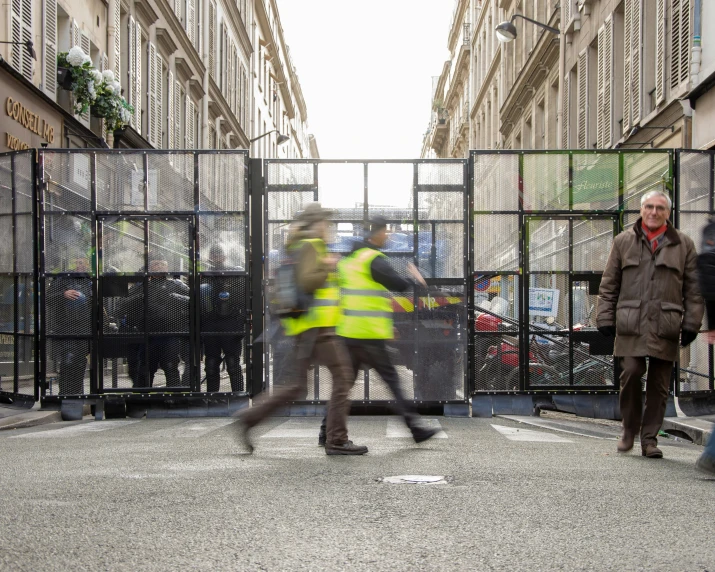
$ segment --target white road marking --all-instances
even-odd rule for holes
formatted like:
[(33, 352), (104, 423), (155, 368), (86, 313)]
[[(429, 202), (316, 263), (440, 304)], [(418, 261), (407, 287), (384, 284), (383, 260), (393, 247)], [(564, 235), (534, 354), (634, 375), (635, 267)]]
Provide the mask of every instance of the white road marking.
[(235, 422), (234, 418), (211, 418), (209, 419), (193, 419), (187, 420), (175, 425), (155, 431), (151, 435), (152, 438), (195, 438), (201, 436)]
[(568, 443), (572, 443), (573, 441), (560, 436), (548, 433), (522, 429), (503, 426), (499, 425), (491, 424), (492, 427), (507, 438), (514, 441), (541, 442)]
[(66, 427), (35, 432), (12, 436), (11, 438), (57, 438), (74, 437), (79, 434), (99, 432), (124, 427), (139, 422), (138, 418), (130, 420), (116, 420), (94, 421), (86, 422)]
[[(386, 438), (412, 438), (412, 434), (405, 424), (403, 419), (400, 417), (390, 417), (387, 419)], [(448, 437), (446, 433), (442, 430), (439, 420), (435, 419), (422, 418), (421, 421), (425, 427), (440, 429), (440, 432), (436, 434), (433, 438), (447, 439)]]
[(259, 438), (314, 438), (317, 442), (321, 419), (316, 417), (311, 418), (292, 418), (275, 427)]

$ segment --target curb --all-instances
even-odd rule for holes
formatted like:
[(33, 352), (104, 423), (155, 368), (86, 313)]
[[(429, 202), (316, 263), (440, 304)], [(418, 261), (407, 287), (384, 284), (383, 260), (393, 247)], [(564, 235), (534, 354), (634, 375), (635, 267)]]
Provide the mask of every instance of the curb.
[(683, 421), (673, 418), (665, 418), (661, 429), (664, 431), (672, 430), (684, 433), (697, 445), (705, 446), (713, 433), (713, 423), (695, 418), (687, 418)]
[(62, 421), (61, 411), (30, 411), (32, 412), (23, 413), (0, 419), (0, 431), (25, 428)]

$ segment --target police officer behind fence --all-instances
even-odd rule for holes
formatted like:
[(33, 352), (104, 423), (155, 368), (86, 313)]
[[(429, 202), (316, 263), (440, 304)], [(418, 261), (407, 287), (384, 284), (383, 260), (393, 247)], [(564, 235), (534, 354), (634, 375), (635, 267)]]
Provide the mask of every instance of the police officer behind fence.
[[(422, 442), (435, 435), (440, 430), (423, 426), (414, 406), (405, 399), (401, 389), (399, 376), (389, 357), (386, 341), (394, 338), (393, 312), (390, 291), (402, 292), (414, 287), (414, 281), (402, 278), (390, 265), (385, 254), (380, 252), (387, 239), (387, 222), (382, 216), (375, 216), (369, 222), (365, 241), (356, 243), (353, 247), (351, 253), (338, 264), (338, 276), (341, 298), (341, 318), (336, 330), (347, 346), (353, 369), (353, 384), (360, 368), (367, 367), (374, 368), (394, 394), (396, 401), (395, 409), (404, 419), (416, 442)], [(406, 270), (421, 286), (426, 288), (426, 283), (414, 264), (409, 263)], [(350, 404), (346, 395), (338, 415), (346, 417), (349, 413)], [(319, 434), (319, 444), (323, 444), (324, 434)]]
[(285, 403), (292, 401), (307, 393), (307, 374), (311, 363), (318, 363), (328, 367), (333, 378), (332, 395), (328, 406), (326, 455), (362, 455), (368, 451), (367, 447), (356, 445), (348, 439), (346, 403), (349, 408), (347, 397), (354, 378), (348, 354), (343, 343), (334, 333), (339, 317), (339, 294), (335, 275), (336, 255), (328, 255), (326, 243), (329, 211), (321, 208), (320, 203), (312, 203), (296, 218), (299, 225), (294, 242), (288, 248), (297, 261), (297, 283), (303, 291), (313, 295), (310, 308), (303, 316), (285, 321), (286, 334), (295, 338), (294, 358), (288, 385), (280, 391), (275, 391), (271, 398), (243, 413), (240, 418), (239, 435), (248, 449), (252, 450), (247, 431)]
[[(48, 306), (51, 318), (48, 333), (52, 335), (91, 335), (91, 316), (92, 282), (87, 277), (73, 276), (61, 276), (52, 281), (47, 292)], [(90, 346), (88, 340), (78, 339), (53, 339), (54, 357), (58, 364), (59, 395), (84, 394), (84, 378)], [(89, 258), (77, 257), (71, 263), (71, 272), (81, 274), (90, 273)]]
[[(204, 276), (201, 288), (201, 303), (202, 311), (201, 330), (212, 334), (203, 337), (207, 392), (218, 392), (220, 387), (220, 369), (223, 356), (233, 392), (244, 392), (244, 380), (240, 362), (245, 326), (245, 303), (240, 278), (225, 276)], [(216, 243), (209, 250), (209, 270), (216, 272), (225, 271), (239, 271), (243, 269), (227, 266), (224, 248)]]
[[(651, 191), (642, 195), (640, 217), (631, 228), (619, 234), (615, 239), (600, 284), (597, 307), (597, 328), (603, 335), (615, 336), (614, 355), (620, 357), (621, 373), (620, 409), (622, 414), (623, 432), (617, 444), (617, 452), (628, 452), (633, 448), (635, 436), (640, 432), (642, 455), (651, 458), (660, 458), (664, 455), (657, 445), (657, 435), (663, 423), (673, 364), (678, 357), (678, 341), (683, 348), (696, 339), (703, 315), (703, 301), (699, 292), (696, 264), (696, 251), (692, 240), (668, 222), (672, 204), (670, 198), (661, 191)], [(646, 371), (646, 357), (648, 357), (645, 410), (643, 410), (641, 380)]]
[[(137, 361), (132, 367), (133, 387), (151, 387), (156, 373), (160, 366), (164, 372), (167, 387), (178, 387), (182, 385), (179, 369), (181, 338), (170, 333), (188, 330), (189, 290), (187, 285), (168, 276), (169, 267), (166, 259), (160, 255), (155, 255), (150, 259), (148, 270), (156, 275), (148, 277), (147, 319), (145, 324), (142, 316), (144, 309), (144, 289), (142, 284), (133, 287), (126, 301), (126, 312), (128, 331), (141, 332), (145, 327), (150, 332), (148, 358), (143, 343), (136, 348), (136, 354), (130, 358)], [(147, 359), (150, 378), (146, 381), (146, 366)]]

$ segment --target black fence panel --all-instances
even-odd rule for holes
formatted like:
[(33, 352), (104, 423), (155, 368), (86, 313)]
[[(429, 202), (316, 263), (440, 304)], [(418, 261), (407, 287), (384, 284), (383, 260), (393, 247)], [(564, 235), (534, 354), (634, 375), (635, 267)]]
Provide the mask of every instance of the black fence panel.
[(41, 338), (45, 365), (42, 377), (43, 396), (80, 396), (114, 392), (152, 392), (173, 391), (199, 393), (245, 392), (246, 364), (250, 364), (247, 339), (250, 329), (249, 308), (247, 151), (160, 151), (42, 150), (39, 159), (42, 195), (40, 221), (41, 252), (39, 273), (45, 319)]
[(32, 401), (36, 396), (35, 383), (37, 365), (36, 354), (36, 331), (37, 323), (35, 257), (35, 207), (36, 203), (35, 182), (35, 151), (0, 154), (0, 402)]
[[(400, 379), (400, 386), (406, 398), (418, 402), (464, 402), (468, 399), (467, 376), (467, 236), (465, 232), (467, 207), (466, 160), (416, 161), (314, 161), (266, 160), (264, 225), (266, 290), (264, 311), (269, 342), (265, 344), (266, 379), (272, 388), (284, 384), (293, 345), (271, 313), (270, 290), (275, 273), (285, 256), (284, 246), (295, 216), (310, 202), (320, 201), (323, 206), (334, 210), (332, 238), (328, 246), (331, 251), (343, 255), (349, 253), (356, 240), (362, 239), (364, 222), (371, 216), (380, 215), (388, 221), (388, 240), (384, 249), (393, 267), (405, 277), (409, 261), (418, 267), (430, 286), (428, 292), (412, 291), (391, 294), (396, 335), (389, 348)], [(349, 398), (358, 403), (378, 403), (394, 400), (394, 395), (373, 370), (360, 372)], [(314, 402), (329, 400), (333, 381), (326, 367), (318, 366), (309, 375), (309, 384), (304, 400)]]

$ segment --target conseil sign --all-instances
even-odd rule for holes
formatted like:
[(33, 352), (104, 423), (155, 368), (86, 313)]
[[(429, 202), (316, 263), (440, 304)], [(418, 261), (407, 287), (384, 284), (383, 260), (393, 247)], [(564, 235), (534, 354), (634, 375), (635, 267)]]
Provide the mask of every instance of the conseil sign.
[(17, 151), (32, 148), (39, 148), (43, 143), (50, 147), (56, 147), (60, 146), (62, 120), (60, 114), (44, 101), (9, 78), (0, 76), (0, 81), (7, 81), (3, 86), (2, 111), (0, 111), (0, 151)]

